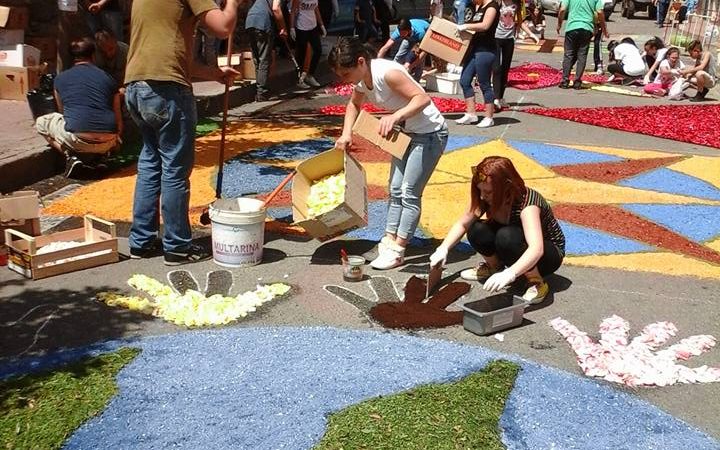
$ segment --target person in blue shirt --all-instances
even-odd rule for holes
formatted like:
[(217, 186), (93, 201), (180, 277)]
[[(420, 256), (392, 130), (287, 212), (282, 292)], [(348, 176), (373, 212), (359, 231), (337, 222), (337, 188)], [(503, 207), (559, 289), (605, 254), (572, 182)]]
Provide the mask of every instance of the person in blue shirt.
[(403, 18), (400, 21), (396, 30), (392, 32), (389, 39), (378, 51), (378, 58), (384, 58), (393, 47), (399, 43), (399, 47), (393, 60), (403, 65), (413, 77), (414, 79), (419, 80), (422, 74), (426, 52), (422, 51), (417, 51), (416, 47), (423, 39), (430, 25), (427, 20), (419, 19), (409, 19)]
[(74, 66), (58, 75), (54, 83), (55, 96), (59, 112), (52, 113), (36, 118), (36, 129), (48, 142), (52, 148), (66, 155), (66, 176), (83, 163), (95, 162), (112, 150), (116, 148), (123, 130), (118, 84), (111, 76), (94, 64), (95, 43), (89, 38), (82, 38), (71, 43), (70, 52), (74, 60)]

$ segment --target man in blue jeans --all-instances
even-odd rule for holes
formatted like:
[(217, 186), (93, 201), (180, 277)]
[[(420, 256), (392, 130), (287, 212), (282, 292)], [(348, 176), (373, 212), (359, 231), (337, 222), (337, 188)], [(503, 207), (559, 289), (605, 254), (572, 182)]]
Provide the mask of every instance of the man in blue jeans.
[(127, 107), (143, 136), (143, 147), (139, 157), (133, 207), (133, 220), (129, 240), (131, 259), (152, 256), (159, 231), (160, 214), (164, 225), (162, 241), (165, 265), (177, 265), (207, 259), (211, 256), (210, 252), (192, 243), (189, 217), (190, 175), (194, 161), (194, 142), (197, 117), (191, 81), (192, 76), (228, 83), (239, 73), (228, 67), (213, 67), (192, 65), (193, 37), (196, 26), (200, 23), (219, 38), (226, 38), (232, 33), (237, 14), (238, 0), (227, 0), (224, 9), (220, 10), (213, 0), (135, 0), (133, 4), (130, 48), (125, 78)]
[(559, 87), (567, 90), (570, 86), (570, 75), (572, 67), (576, 65), (572, 89), (582, 89), (582, 76), (585, 70), (590, 43), (593, 37), (596, 21), (603, 35), (609, 38), (603, 13), (603, 0), (563, 0), (559, 11), (556, 32), (560, 34), (564, 16), (569, 9), (565, 30), (563, 68), (562, 80)]
[(670, 0), (653, 0), (656, 7), (656, 22), (659, 28), (663, 28), (664, 24), (670, 4)]

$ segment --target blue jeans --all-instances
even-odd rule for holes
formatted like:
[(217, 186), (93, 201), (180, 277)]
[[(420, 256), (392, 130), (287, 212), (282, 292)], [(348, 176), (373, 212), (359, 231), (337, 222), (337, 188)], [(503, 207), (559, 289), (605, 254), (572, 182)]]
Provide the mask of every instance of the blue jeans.
[(496, 50), (482, 49), (478, 49), (465, 64), (461, 73), (460, 82), (464, 98), (474, 98), (475, 94), (472, 85), (473, 78), (476, 76), (480, 85), (485, 104), (493, 103), (495, 99), (494, 93), (491, 84), (491, 77), (496, 56)]
[(194, 161), (194, 142), (197, 117), (195, 101), (191, 88), (174, 82), (137, 81), (127, 85), (125, 96), (128, 111), (138, 126), (143, 138), (143, 147), (139, 156), (133, 208), (133, 220), (129, 237), (130, 248), (147, 249), (152, 245), (159, 232), (159, 211), (162, 215), (164, 227), (163, 246), (165, 252), (186, 251), (191, 243), (191, 229), (188, 215), (190, 191), (190, 176)]
[[(398, 50), (395, 55), (394, 61), (403, 64), (407, 63), (412, 64), (417, 59), (417, 55), (411, 50), (417, 42), (406, 38), (401, 38)], [(423, 70), (423, 64), (419, 64), (412, 69), (411, 76), (418, 81), (420, 80)]]
[(421, 196), (429, 179), (445, 149), (448, 139), (447, 125), (440, 130), (435, 132), (423, 134), (410, 134), (411, 142), (402, 160), (392, 157), (389, 184), (389, 198), (386, 229), (387, 233), (395, 235), (403, 239), (411, 239), (416, 229), (421, 215)]
[(455, 0), (454, 5), (454, 6), (456, 13), (457, 24), (464, 24), (464, 19), (465, 11), (468, 5), (468, 1), (466, 0)]
[(666, 18), (670, 3), (669, 1), (658, 1), (657, 4), (656, 22), (658, 25), (662, 25)]

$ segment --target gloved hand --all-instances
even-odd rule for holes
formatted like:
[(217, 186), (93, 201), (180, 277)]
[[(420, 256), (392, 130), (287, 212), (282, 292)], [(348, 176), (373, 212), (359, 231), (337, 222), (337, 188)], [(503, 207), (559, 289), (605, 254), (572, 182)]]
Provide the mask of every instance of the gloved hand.
[(327, 31), (324, 25), (321, 25), (320, 28), (322, 37), (326, 37), (327, 35)]
[(289, 31), (289, 34), (292, 40), (295, 41), (296, 41), (296, 29), (293, 27), (291, 27)]
[(468, 25), (466, 24), (457, 24), (456, 27), (459, 32), (464, 31), (466, 31), (468, 29)]
[(439, 264), (441, 267), (445, 266), (448, 254), (448, 249), (440, 245), (430, 257), (430, 264), (431, 268), (437, 267)]
[(509, 268), (507, 268), (501, 272), (499, 272), (494, 274), (484, 283), (483, 288), (490, 292), (495, 292), (500, 290), (504, 288), (511, 283), (516, 279), (516, 274)]
[(645, 85), (650, 84), (650, 79), (649, 75), (645, 75), (647, 76), (644, 76), (643, 80), (643, 84)]

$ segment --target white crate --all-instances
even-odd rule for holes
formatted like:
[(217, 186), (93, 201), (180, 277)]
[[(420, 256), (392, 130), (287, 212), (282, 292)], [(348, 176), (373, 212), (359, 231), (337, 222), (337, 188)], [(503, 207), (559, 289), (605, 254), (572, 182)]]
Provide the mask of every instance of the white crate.
[(23, 44), (18, 44), (13, 46), (7, 46), (0, 48), (0, 66), (5, 67), (28, 67), (40, 65), (40, 50), (31, 46)]
[(459, 84), (460, 76), (459, 74), (451, 73), (439, 73), (435, 74), (426, 75), (426, 88), (430, 91), (435, 91), (440, 93), (453, 95), (461, 93), (461, 89)]

